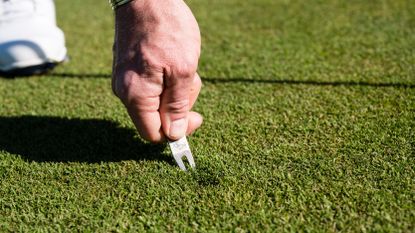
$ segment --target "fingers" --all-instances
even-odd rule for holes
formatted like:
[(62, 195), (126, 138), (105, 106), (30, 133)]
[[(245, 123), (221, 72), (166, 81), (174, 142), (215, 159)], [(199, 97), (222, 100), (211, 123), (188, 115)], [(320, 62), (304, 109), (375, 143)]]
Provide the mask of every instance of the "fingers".
[(201, 79), (199, 75), (196, 72), (194, 79), (193, 78), (193, 83), (190, 92), (190, 105), (189, 109), (192, 109), (194, 104), (196, 101), (201, 89), (202, 85)]
[(188, 115), (188, 125), (186, 133), (188, 135), (192, 134), (192, 133), (202, 125), (203, 119), (203, 118), (199, 113), (195, 112), (189, 112)]
[[(195, 112), (189, 112), (188, 115), (188, 127), (186, 131), (186, 135), (192, 134), (196, 129), (200, 127), (203, 121), (203, 118), (199, 113)], [(201, 89), (202, 83), (200, 78), (198, 74), (196, 73), (190, 93), (190, 109), (192, 109), (195, 102), (196, 101)]]
[[(135, 73), (133, 74), (125, 74), (120, 78), (115, 78), (113, 84), (117, 94), (127, 108), (128, 113), (142, 138), (153, 143), (159, 143), (164, 141), (168, 138), (171, 140), (177, 140), (184, 136), (192, 133), (201, 126), (203, 119), (201, 115), (195, 112), (189, 112), (197, 98), (201, 88), (201, 82), (200, 78), (196, 73), (193, 79), (183, 80), (168, 83), (162, 78), (163, 74), (154, 74), (150, 77), (140, 76)], [(163, 91), (163, 81), (165, 82)], [(173, 124), (176, 120), (176, 125)]]
[(175, 140), (179, 139), (187, 134), (192, 132), (201, 125), (202, 119), (200, 115), (195, 113), (189, 114), (189, 111), (195, 102), (200, 91), (201, 83), (200, 78), (196, 73), (191, 77), (180, 78), (176, 77), (168, 77), (164, 79), (165, 83), (165, 88), (161, 97), (160, 115), (163, 131), (170, 140)]
[(144, 111), (140, 110), (140, 106), (136, 105), (131, 105), (127, 107), (128, 113), (140, 135), (144, 139), (153, 143), (159, 143), (165, 141), (165, 137), (163, 132), (161, 128), (161, 124), (160, 115), (158, 111)]
[(165, 78), (165, 88), (161, 97), (160, 116), (161, 118), (163, 131), (170, 140), (178, 140), (186, 134), (188, 123), (188, 113), (190, 109), (190, 97), (191, 87), (194, 77), (176, 78), (168, 77), (170, 78)]
[(128, 113), (142, 138), (148, 141), (155, 143), (161, 142), (165, 140), (165, 137), (161, 129), (161, 122), (159, 110), (160, 102), (160, 96), (163, 90), (163, 74), (161, 73), (152, 75), (148, 77), (144, 75), (139, 76), (136, 72), (128, 72), (116, 77), (113, 83), (117, 95), (127, 108)]

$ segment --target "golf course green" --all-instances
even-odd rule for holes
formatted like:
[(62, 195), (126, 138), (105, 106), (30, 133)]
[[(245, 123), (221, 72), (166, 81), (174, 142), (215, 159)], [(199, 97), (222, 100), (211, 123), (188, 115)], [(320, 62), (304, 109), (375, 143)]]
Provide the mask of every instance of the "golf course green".
[(32, 77), (0, 78), (0, 232), (358, 232), (415, 232), (415, 2), (411, 0), (195, 0), (187, 1), (199, 23), (202, 36), (202, 51), (198, 71), (204, 83), (194, 110), (203, 114), (204, 124), (188, 139), (196, 164), (196, 171), (184, 172), (177, 167), (167, 145), (152, 145), (140, 139), (123, 105), (113, 94), (111, 88), (111, 71), (114, 15), (106, 0), (56, 0), (58, 24), (65, 33), (70, 60), (45, 75)]

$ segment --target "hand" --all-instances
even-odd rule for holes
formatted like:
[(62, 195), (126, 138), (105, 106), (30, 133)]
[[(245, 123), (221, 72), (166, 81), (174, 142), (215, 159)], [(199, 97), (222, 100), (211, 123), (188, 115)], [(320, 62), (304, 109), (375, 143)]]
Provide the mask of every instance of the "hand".
[(137, 0), (120, 7), (116, 11), (114, 53), (112, 88), (114, 92), (121, 100), (125, 106), (140, 135), (146, 140), (156, 143), (167, 139), (176, 140), (196, 130), (202, 123), (202, 118), (200, 114), (190, 111), (198, 96), (201, 86), (201, 80), (196, 72), (200, 53), (200, 32), (196, 20), (191, 11), (182, 0), (165, 0), (161, 1), (149, 0)]

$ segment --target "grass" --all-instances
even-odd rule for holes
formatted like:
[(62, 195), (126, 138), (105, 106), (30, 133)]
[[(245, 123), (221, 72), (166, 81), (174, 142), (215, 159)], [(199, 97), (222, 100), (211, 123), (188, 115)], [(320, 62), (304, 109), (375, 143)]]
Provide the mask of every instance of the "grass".
[(211, 1), (193, 0), (188, 2), (199, 21), (203, 37), (203, 49), (199, 71), (205, 83), (196, 108), (205, 118), (204, 126), (189, 139), (198, 168), (192, 173), (181, 172), (175, 165), (168, 149), (164, 145), (152, 146), (140, 140), (123, 107), (112, 94), (110, 88), (111, 56), (113, 16), (105, 1), (82, 0), (57, 0), (58, 22), (65, 32), (71, 60), (46, 76), (0, 80), (0, 232), (42, 232), (49, 231), (114, 232), (217, 231), (250, 232), (415, 232), (415, 5), (409, 0), (338, 1), (332, 0), (304, 1), (293, 0)]

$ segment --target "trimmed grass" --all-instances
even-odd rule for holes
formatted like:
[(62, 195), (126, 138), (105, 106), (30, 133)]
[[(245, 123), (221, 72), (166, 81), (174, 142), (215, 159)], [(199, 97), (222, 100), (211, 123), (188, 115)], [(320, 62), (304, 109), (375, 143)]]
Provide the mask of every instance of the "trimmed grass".
[(199, 21), (203, 37), (203, 50), (199, 69), (205, 83), (195, 108), (206, 118), (203, 127), (189, 139), (198, 168), (192, 173), (181, 172), (175, 165), (168, 149), (163, 145), (153, 146), (140, 140), (122, 105), (112, 94), (110, 88), (112, 29), (113, 21), (111, 11), (105, 1), (82, 0), (57, 0), (58, 22), (65, 32), (71, 61), (59, 67), (51, 74), (38, 77), (0, 80), (0, 232), (80, 231), (85, 232), (194, 231), (285, 232), (415, 232), (415, 4), (408, 0), (336, 1), (332, 0), (306, 1), (272, 0), (244, 1), (194, 0), (189, 3)]

